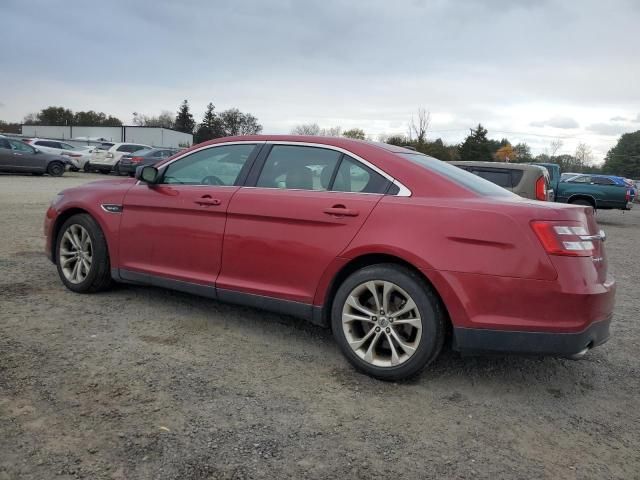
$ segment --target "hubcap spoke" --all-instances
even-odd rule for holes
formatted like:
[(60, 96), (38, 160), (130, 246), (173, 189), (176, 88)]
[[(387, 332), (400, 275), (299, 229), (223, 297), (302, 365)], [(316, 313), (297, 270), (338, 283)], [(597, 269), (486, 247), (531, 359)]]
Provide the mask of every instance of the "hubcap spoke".
[(372, 363), (373, 359), (374, 353), (375, 348), (382, 334), (379, 330), (378, 332), (376, 332), (374, 337), (370, 344), (364, 357), (365, 361)]
[(348, 297), (347, 302), (348, 305), (371, 317), (376, 315), (376, 313), (360, 304), (360, 303), (357, 299), (357, 298), (352, 295)]
[(406, 318), (404, 319), (397, 319), (393, 321), (394, 325), (398, 325), (407, 324), (412, 326), (416, 328), (420, 328), (422, 324), (420, 318)]
[(400, 338), (393, 327), (392, 329), (391, 327), (390, 334), (393, 338), (404, 351), (408, 354), (412, 354), (417, 350), (413, 347), (407, 344), (402, 340)]
[(350, 342), (351, 347), (355, 350), (356, 350), (363, 346), (375, 332), (375, 328), (371, 328), (367, 334), (361, 339), (356, 341)]
[(397, 365), (399, 362), (399, 357), (397, 351), (390, 334), (386, 334), (387, 340), (389, 344), (391, 351), (391, 365)]
[(384, 282), (383, 285), (383, 289), (382, 300), (383, 298), (382, 306), (382, 310), (384, 310), (384, 312), (390, 312), (389, 305), (390, 296), (393, 290), (393, 286), (394, 285), (389, 282)]
[(378, 295), (376, 283), (372, 281), (366, 283), (366, 285), (372, 296), (375, 302), (377, 312), (378, 311), (380, 311), (381, 307), (380, 299)]
[(371, 319), (371, 317), (352, 314), (350, 313), (344, 313), (343, 316), (343, 322), (357, 321), (371, 323), (376, 324), (377, 322)]
[(416, 306), (413, 300), (409, 297), (406, 302), (404, 306), (398, 311), (393, 313), (394, 317), (398, 317), (402, 315), (407, 313), (416, 308)]

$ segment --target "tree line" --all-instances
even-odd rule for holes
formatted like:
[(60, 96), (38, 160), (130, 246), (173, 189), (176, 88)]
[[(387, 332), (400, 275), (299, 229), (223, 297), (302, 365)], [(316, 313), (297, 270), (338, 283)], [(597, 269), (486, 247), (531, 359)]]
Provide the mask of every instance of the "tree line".
[[(561, 139), (552, 140), (543, 153), (534, 156), (529, 145), (525, 142), (513, 143), (507, 137), (500, 140), (488, 138), (488, 130), (480, 124), (473, 128), (460, 144), (447, 144), (440, 138), (433, 140), (427, 139), (430, 123), (430, 113), (421, 108), (415, 117), (410, 118), (407, 135), (378, 135), (377, 141), (410, 148), (444, 161), (478, 161), (528, 163), (537, 162), (558, 164), (563, 172), (588, 173), (604, 173), (636, 179), (640, 178), (640, 131), (624, 134), (607, 154), (604, 163), (600, 166), (593, 163), (593, 151), (586, 143), (579, 143), (572, 154), (558, 152), (564, 147)], [(340, 136), (364, 140), (374, 140), (361, 129), (355, 128), (344, 131), (339, 127), (322, 128), (316, 123), (295, 125), (291, 130), (291, 134), (306, 135)]]
[[(188, 100), (184, 100), (180, 105), (175, 115), (168, 111), (164, 111), (155, 116), (137, 112), (133, 112), (133, 124), (137, 126), (160, 127), (173, 129), (186, 133), (193, 134), (195, 143), (227, 136), (256, 134), (262, 132), (262, 127), (254, 115), (241, 112), (238, 108), (233, 108), (217, 113), (212, 102), (208, 104), (201, 123), (197, 123), (194, 119)], [(22, 123), (29, 125), (48, 125), (63, 126), (70, 125), (93, 126), (122, 126), (123, 122), (114, 116), (92, 110), (74, 112), (70, 109), (59, 106), (50, 106), (36, 113), (26, 115)], [(10, 133), (20, 133), (20, 124), (0, 121), (0, 130)]]
[[(533, 157), (530, 147), (525, 142), (513, 143), (506, 138), (499, 140), (488, 138), (488, 131), (480, 124), (470, 130), (469, 134), (460, 144), (447, 144), (440, 138), (431, 141), (427, 137), (431, 121), (430, 113), (424, 109), (419, 109), (409, 122), (407, 135), (380, 135), (377, 140), (395, 145), (411, 147), (415, 150), (445, 161), (459, 160), (517, 162), (549, 162), (559, 164), (562, 171), (581, 173), (595, 173), (600, 172), (634, 178), (640, 178), (640, 131), (623, 134), (616, 144), (607, 154), (602, 166), (593, 165), (592, 149), (585, 143), (579, 143), (573, 154), (559, 153), (563, 145), (560, 139), (552, 141), (544, 152)], [(179, 106), (175, 115), (166, 110), (156, 116), (133, 112), (133, 125), (169, 128), (194, 135), (194, 143), (227, 136), (258, 134), (262, 131), (262, 126), (254, 115), (232, 108), (217, 113), (213, 103), (208, 103), (201, 122), (195, 122), (188, 100), (184, 100)], [(50, 106), (36, 113), (29, 114), (23, 119), (23, 124), (47, 125), (122, 126), (122, 121), (114, 116), (92, 110), (75, 112), (61, 106)], [(303, 135), (341, 136), (361, 140), (372, 140), (361, 128), (353, 128), (343, 131), (340, 126), (323, 128), (316, 123), (294, 125), (291, 134)], [(20, 133), (20, 124), (0, 121), (0, 130), (9, 133)]]

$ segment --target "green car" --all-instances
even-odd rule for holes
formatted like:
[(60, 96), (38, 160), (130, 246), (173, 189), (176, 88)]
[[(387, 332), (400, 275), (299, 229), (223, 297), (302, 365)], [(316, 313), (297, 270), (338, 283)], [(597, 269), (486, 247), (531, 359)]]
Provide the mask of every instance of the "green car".
[(602, 175), (581, 174), (559, 182), (555, 195), (555, 201), (565, 203), (590, 206), (596, 209), (610, 209), (631, 210), (633, 203), (634, 191), (626, 184), (608, 176)]

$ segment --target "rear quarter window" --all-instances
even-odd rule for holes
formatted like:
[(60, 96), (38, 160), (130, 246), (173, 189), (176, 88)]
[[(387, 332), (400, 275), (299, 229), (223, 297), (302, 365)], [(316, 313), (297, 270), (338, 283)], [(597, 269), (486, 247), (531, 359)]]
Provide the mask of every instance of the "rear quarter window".
[(395, 154), (440, 175), (457, 184), (481, 196), (504, 197), (512, 197), (516, 196), (512, 192), (476, 175), (456, 166), (423, 154), (405, 152)]

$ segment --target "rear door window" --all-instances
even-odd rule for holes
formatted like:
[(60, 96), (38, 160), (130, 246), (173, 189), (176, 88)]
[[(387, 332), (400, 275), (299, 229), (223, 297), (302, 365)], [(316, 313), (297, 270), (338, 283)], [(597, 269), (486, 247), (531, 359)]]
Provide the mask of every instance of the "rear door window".
[(286, 145), (274, 145), (271, 150), (265, 162), (257, 182), (257, 187), (305, 190), (328, 190), (337, 164), (342, 154), (338, 151), (317, 147)]

